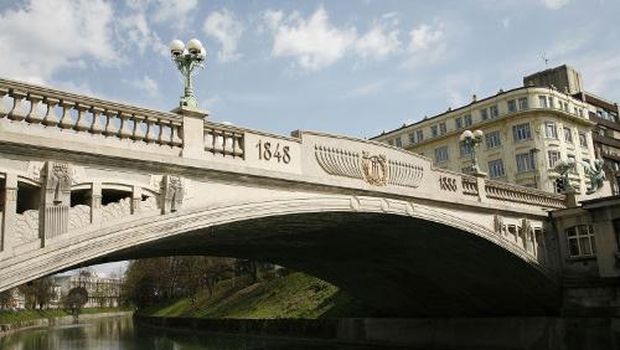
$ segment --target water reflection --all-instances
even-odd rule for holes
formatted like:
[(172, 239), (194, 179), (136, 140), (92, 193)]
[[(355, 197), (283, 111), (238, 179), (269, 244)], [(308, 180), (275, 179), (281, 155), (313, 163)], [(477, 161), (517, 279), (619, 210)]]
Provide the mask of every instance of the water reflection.
[(364, 347), (358, 347), (320, 344), (288, 340), (273, 340), (269, 339), (199, 333), (189, 331), (163, 330), (145, 327), (134, 326), (131, 317), (117, 317), (89, 321), (75, 325), (67, 325), (43, 329), (27, 330), (8, 335), (0, 339), (0, 349), (14, 350), (83, 349), (108, 350), (112, 349), (125, 350), (151, 349), (158, 350), (182, 350), (205, 349), (213, 350), (304, 349), (312, 350), (325, 349), (331, 350), (360, 349), (371, 349)]

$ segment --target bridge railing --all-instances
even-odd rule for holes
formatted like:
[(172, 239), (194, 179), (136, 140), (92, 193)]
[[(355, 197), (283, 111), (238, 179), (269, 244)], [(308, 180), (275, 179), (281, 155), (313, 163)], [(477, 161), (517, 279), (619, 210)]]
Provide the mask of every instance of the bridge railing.
[(503, 182), (486, 179), (485, 184), (486, 198), (528, 204), (537, 205), (545, 207), (560, 208), (566, 207), (566, 196), (561, 194), (556, 194), (538, 190)]
[(17, 123), (36, 124), (59, 130), (71, 130), (77, 133), (100, 135), (111, 138), (126, 139), (148, 143), (178, 147), (183, 146), (182, 131), (182, 118), (178, 115), (95, 98), (36, 85), (13, 81), (0, 78), (0, 119), (7, 118)]

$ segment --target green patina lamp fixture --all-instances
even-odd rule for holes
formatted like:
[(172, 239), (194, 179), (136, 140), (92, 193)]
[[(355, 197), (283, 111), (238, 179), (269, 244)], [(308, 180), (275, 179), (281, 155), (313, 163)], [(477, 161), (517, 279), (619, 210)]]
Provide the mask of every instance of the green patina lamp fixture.
[(460, 141), (463, 142), (464, 146), (468, 148), (472, 163), (471, 170), (475, 174), (479, 174), (481, 173), (477, 158), (476, 149), (483, 141), (484, 133), (480, 130), (476, 130), (473, 132), (469, 130), (465, 130), (460, 136)]
[(173, 40), (170, 45), (171, 58), (175, 63), (184, 80), (184, 93), (180, 100), (180, 107), (183, 108), (185, 107), (193, 109), (198, 109), (198, 102), (193, 91), (192, 78), (197, 72), (197, 68), (204, 68), (207, 54), (205, 49), (200, 41), (194, 38), (190, 40), (185, 44), (179, 40)]

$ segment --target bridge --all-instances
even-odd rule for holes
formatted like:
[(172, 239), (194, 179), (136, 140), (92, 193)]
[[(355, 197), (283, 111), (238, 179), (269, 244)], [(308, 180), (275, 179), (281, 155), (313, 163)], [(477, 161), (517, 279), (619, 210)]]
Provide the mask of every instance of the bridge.
[(556, 312), (560, 297), (555, 243), (548, 222), (548, 211), (565, 207), (565, 196), (434, 168), (430, 159), (395, 147), (360, 139), (299, 130), (284, 136), (208, 121), (204, 112), (182, 107), (174, 113), (157, 111), (0, 78), (0, 277), (0, 292), (43, 276), (85, 265), (144, 257), (205, 254), (267, 261), (309, 273), (337, 285), (387, 315), (542, 315)]

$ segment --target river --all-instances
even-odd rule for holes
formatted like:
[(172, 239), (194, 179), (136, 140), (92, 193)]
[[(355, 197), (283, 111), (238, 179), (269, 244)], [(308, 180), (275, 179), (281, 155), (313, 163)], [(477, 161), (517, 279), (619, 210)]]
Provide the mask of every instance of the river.
[(18, 331), (0, 338), (0, 349), (7, 350), (75, 350), (79, 349), (110, 350), (136, 350), (140, 349), (159, 350), (181, 350), (198, 349), (221, 350), (264, 349), (296, 349), (359, 350), (372, 348), (357, 346), (331, 345), (293, 340), (287, 340), (260, 338), (174, 330), (164, 330), (135, 325), (130, 317), (108, 317), (84, 321), (78, 324), (63, 325), (46, 328), (41, 328)]

